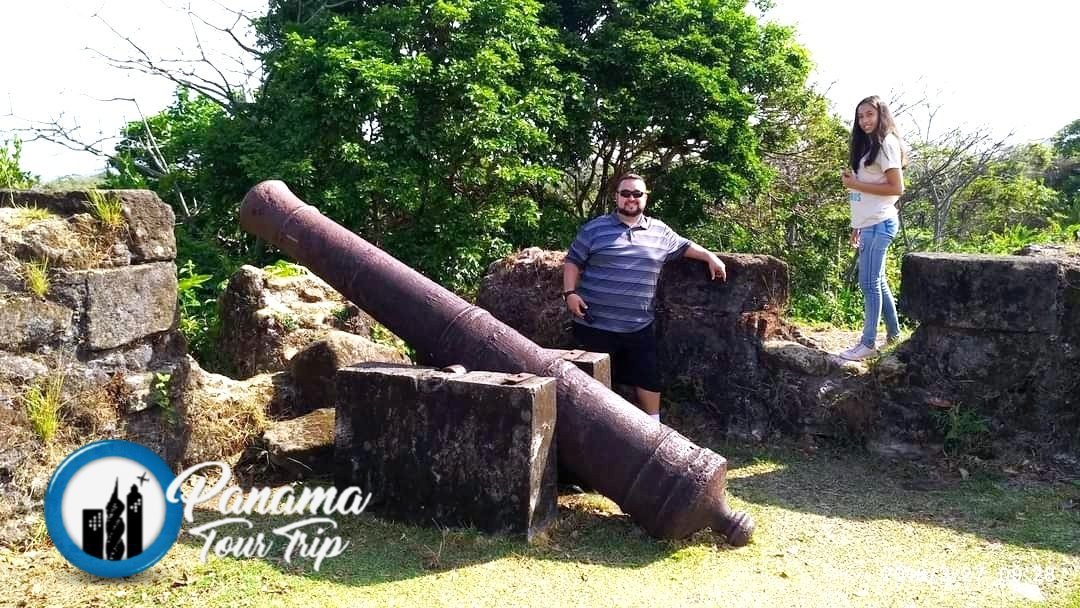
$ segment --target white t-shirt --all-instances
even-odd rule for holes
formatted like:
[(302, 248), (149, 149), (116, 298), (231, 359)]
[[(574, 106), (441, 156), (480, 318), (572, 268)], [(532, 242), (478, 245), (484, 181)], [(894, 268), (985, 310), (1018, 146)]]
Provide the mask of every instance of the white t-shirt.
[[(899, 195), (882, 196), (849, 189), (849, 201), (851, 213), (851, 228), (865, 228), (881, 222), (887, 219), (897, 217), (898, 211), (896, 205)], [(886, 136), (875, 160), (869, 165), (864, 164), (865, 157), (859, 161), (856, 177), (859, 181), (874, 184), (887, 184), (888, 180), (885, 174), (887, 170), (902, 167), (901, 143), (896, 135), (891, 133)]]

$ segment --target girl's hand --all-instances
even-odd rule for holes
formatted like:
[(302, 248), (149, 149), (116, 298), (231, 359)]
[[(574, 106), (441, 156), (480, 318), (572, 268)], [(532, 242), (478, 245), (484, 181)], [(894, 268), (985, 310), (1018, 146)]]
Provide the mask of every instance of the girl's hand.
[(855, 185), (859, 182), (850, 168), (845, 168), (842, 172), (842, 182), (844, 186), (850, 189), (855, 189)]
[(850, 237), (850, 243), (852, 247), (857, 248), (859, 247), (860, 239), (859, 229), (852, 229)]

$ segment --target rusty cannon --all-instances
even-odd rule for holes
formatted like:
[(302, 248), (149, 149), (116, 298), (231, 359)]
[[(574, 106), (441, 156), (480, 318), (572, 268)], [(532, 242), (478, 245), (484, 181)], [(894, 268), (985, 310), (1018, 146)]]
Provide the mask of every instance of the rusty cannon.
[(653, 537), (682, 538), (706, 527), (726, 537), (728, 543), (737, 547), (748, 543), (754, 526), (748, 514), (732, 511), (726, 503), (727, 459), (693, 443), (673, 429), (651, 420), (646, 414), (550, 350), (540, 347), (482, 309), (471, 304), (321, 214), (298, 198), (280, 181), (264, 181), (253, 187), (245, 196), (239, 215), (242, 228), (282, 249), (416, 349), (426, 360), (442, 367), (460, 363), (472, 369), (512, 373), (526, 372), (557, 379), (556, 439), (560, 464), (615, 502)]

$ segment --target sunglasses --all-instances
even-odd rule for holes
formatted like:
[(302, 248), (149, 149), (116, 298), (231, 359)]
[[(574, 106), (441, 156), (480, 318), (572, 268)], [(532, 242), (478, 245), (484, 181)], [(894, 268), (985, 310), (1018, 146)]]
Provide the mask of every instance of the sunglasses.
[(617, 192), (621, 197), (626, 198), (639, 198), (643, 197), (647, 193), (639, 190), (621, 190)]

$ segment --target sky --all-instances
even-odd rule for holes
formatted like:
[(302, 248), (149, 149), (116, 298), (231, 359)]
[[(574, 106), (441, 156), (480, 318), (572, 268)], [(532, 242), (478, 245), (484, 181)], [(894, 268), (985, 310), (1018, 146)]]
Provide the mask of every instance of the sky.
[[(899, 3), (846, 0), (776, 0), (764, 19), (796, 27), (796, 39), (808, 49), (816, 67), (810, 79), (816, 88), (826, 91), (835, 112), (847, 120), (859, 99), (871, 94), (910, 103), (923, 99), (940, 109), (934, 123), (941, 127), (985, 128), (1016, 143), (1047, 138), (1080, 115), (1080, 79), (1075, 75), (1080, 56), (1076, 27), (1080, 20), (1080, 0), (1026, 0), (1022, 3), (984, 0), (909, 0)], [(86, 142), (115, 135), (126, 122), (139, 119), (139, 112), (131, 101), (101, 101), (112, 98), (133, 98), (148, 116), (168, 106), (175, 87), (167, 80), (111, 67), (96, 51), (124, 59), (135, 53), (111, 27), (156, 56), (190, 56), (195, 50), (195, 30), (206, 48), (218, 51), (217, 59), (231, 61), (243, 56), (231, 41), (196, 22), (194, 27), (181, 9), (188, 0), (4, 0), (0, 9), (0, 142), (13, 138), (15, 129), (58, 120), (69, 128), (77, 125)], [(103, 159), (41, 141), (24, 143), (21, 167), (44, 179), (101, 172)], [(221, 4), (237, 10), (264, 11), (264, 0), (190, 0), (195, 11), (217, 26), (233, 23)]]

